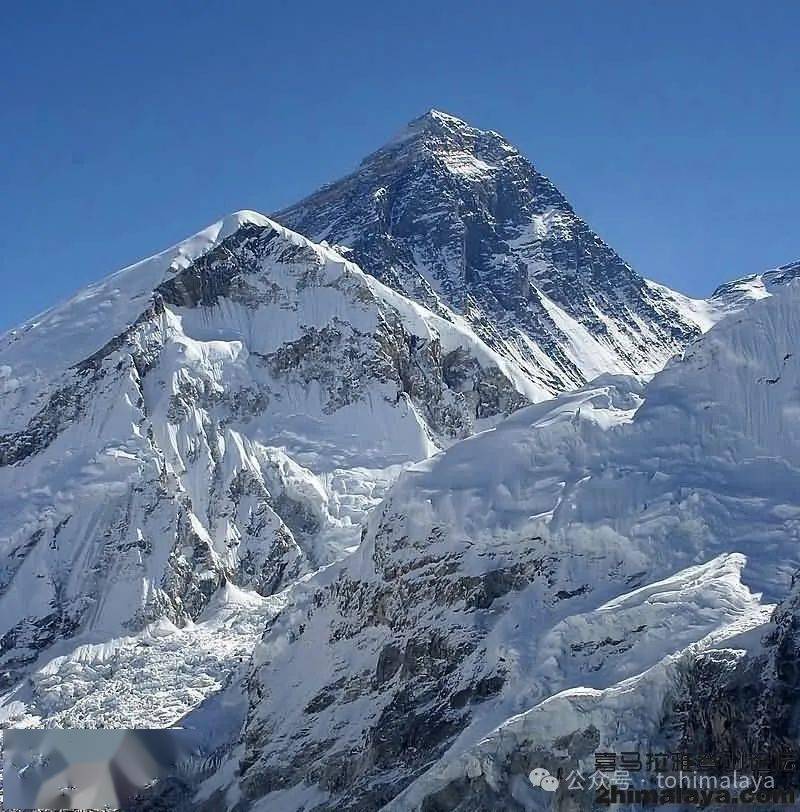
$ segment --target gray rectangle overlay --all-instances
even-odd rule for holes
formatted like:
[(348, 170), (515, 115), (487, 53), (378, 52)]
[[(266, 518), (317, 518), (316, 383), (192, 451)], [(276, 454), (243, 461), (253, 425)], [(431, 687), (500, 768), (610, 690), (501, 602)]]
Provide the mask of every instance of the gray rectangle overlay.
[(169, 781), (189, 779), (197, 760), (192, 752), (191, 737), (186, 730), (174, 728), (162, 730), (118, 730), (8, 729), (3, 732), (3, 784), (5, 808), (66, 810), (109, 807), (113, 809), (142, 808), (142, 802)]

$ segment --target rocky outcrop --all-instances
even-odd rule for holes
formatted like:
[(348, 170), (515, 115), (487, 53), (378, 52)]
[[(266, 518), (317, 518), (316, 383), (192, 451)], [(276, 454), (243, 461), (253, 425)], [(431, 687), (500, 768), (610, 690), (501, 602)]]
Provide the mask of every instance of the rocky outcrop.
[(796, 775), (797, 745), (800, 740), (800, 706), (798, 700), (800, 649), (800, 597), (796, 588), (776, 609), (758, 644), (749, 647), (708, 652), (692, 660), (683, 671), (676, 687), (673, 709), (665, 721), (674, 741), (686, 752), (715, 754), (745, 770), (752, 768), (754, 758), (763, 757), (762, 769), (780, 774), (783, 780), (790, 778), (793, 786), (798, 786)]

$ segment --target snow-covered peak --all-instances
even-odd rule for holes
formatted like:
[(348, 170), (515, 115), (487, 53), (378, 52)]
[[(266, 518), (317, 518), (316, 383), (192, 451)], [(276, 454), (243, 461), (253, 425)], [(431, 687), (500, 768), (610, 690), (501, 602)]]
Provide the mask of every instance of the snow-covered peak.
[(413, 120), (407, 125), (406, 129), (410, 131), (437, 128), (445, 128), (453, 130), (473, 130), (474, 128), (465, 121), (457, 117), (434, 108), (430, 108), (427, 112)]
[(669, 300), (685, 320), (696, 325), (700, 331), (705, 332), (728, 315), (738, 313), (754, 303), (770, 296), (784, 286), (800, 278), (800, 261), (780, 266), (763, 272), (742, 277), (722, 284), (706, 299), (696, 299), (670, 289), (656, 282), (647, 279), (647, 285), (661, 296)]
[(393, 141), (398, 141), (425, 133), (430, 133), (442, 135), (448, 135), (453, 138), (469, 139), (491, 134), (487, 131), (483, 131), (475, 127), (464, 120), (445, 112), (433, 108), (409, 122)]
[(453, 115), (435, 108), (432, 108), (416, 120), (418, 121), (423, 119), (433, 121), (445, 123), (450, 126), (470, 127), (467, 122)]
[(230, 214), (168, 248), (126, 267), (85, 288), (66, 300), (46, 310), (0, 336), (0, 370), (4, 365), (13, 368), (15, 377), (35, 376), (45, 378), (53, 372), (70, 366), (98, 349), (131, 324), (146, 306), (155, 288), (164, 281), (216, 247), (246, 224), (262, 227), (277, 227), (271, 220), (254, 211), (242, 210)]
[(447, 155), (466, 156), (491, 167), (492, 163), (519, 154), (515, 148), (496, 132), (481, 130), (458, 118), (442, 111), (432, 109), (409, 123), (383, 146), (366, 157), (361, 164), (362, 169), (389, 161), (425, 160), (435, 156), (446, 161)]
[(91, 355), (123, 333), (150, 307), (156, 289), (185, 270), (243, 229), (248, 227), (274, 233), (278, 240), (289, 246), (305, 249), (321, 262), (351, 266), (328, 246), (318, 245), (261, 214), (250, 210), (240, 210), (226, 216), (170, 247), (118, 271), (0, 336), (0, 393), (4, 396), (7, 409), (12, 403), (22, 408), (38, 399), (57, 375)]
[(368, 156), (354, 172), (275, 216), (280, 221), (316, 240), (336, 244), (366, 272), (448, 319), (455, 314), (466, 319), (486, 343), (521, 367), (537, 385), (552, 394), (579, 386), (601, 371), (647, 373), (655, 371), (709, 320), (690, 310), (666, 289), (649, 284), (581, 220), (554, 184), (496, 132), (479, 129), (435, 109), (412, 121), (398, 137)]

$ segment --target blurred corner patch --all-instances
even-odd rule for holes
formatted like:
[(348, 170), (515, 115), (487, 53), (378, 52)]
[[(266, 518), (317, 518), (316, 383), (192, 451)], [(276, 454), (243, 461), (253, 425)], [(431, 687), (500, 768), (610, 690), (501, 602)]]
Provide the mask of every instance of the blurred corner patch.
[(202, 761), (192, 752), (191, 739), (185, 730), (174, 728), (162, 730), (114, 730), (8, 729), (3, 732), (3, 773), (4, 807), (12, 809), (43, 809), (62, 810), (111, 807), (134, 809), (164, 786), (179, 782), (192, 783), (203, 772)]

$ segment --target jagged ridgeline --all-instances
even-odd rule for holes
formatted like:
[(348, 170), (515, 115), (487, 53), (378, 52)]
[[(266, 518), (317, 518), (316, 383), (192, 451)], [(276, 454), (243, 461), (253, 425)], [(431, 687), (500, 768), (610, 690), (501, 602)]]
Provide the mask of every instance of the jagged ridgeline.
[(2, 511), (6, 553), (3, 575), (5, 681), (9, 686), (40, 651), (61, 638), (94, 629), (96, 634), (137, 630), (163, 616), (178, 624), (197, 618), (222, 584), (228, 582), (268, 595), (338, 556), (358, 539), (358, 519), (379, 494), (393, 466), (411, 463), (538, 398), (537, 388), (462, 325), (447, 322), (388, 289), (345, 259), (255, 214), (243, 212), (165, 254), (128, 269), (3, 339), (4, 433), (0, 439), (0, 459), (5, 497), (15, 508)]
[(343, 246), (347, 255), (388, 285), (441, 314), (460, 313), (487, 344), (522, 367), (550, 395), (582, 384), (602, 372), (653, 372), (709, 323), (703, 307), (693, 308), (690, 301), (642, 278), (578, 217), (558, 189), (497, 132), (479, 130), (448, 114), (433, 110), (413, 122), (391, 142), (365, 159), (356, 171), (276, 215), (280, 221), (310, 237)]

